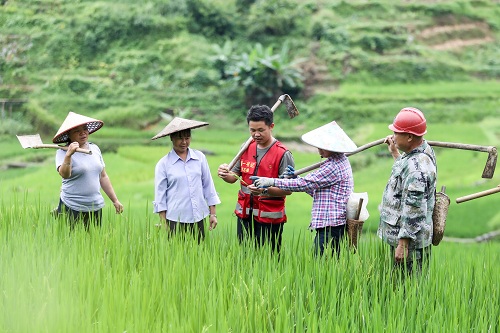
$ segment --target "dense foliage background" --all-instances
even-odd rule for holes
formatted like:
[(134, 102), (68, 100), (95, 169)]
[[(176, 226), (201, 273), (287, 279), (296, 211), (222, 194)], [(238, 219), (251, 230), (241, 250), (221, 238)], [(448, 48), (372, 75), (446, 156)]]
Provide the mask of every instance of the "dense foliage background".
[[(22, 1), (2, 1), (0, 8), (0, 98), (25, 99), (29, 103), (13, 105), (14, 116), (0, 125), (0, 133), (15, 133), (30, 126), (35, 130), (53, 133), (69, 110), (104, 119), (108, 125), (141, 130), (159, 121), (162, 113), (221, 120), (213, 125), (230, 127), (240, 123), (248, 106), (255, 103), (273, 104), (281, 93), (290, 94), (307, 120), (323, 122), (332, 118), (349, 127), (373, 121), (388, 121), (403, 105), (412, 102), (426, 111), (430, 121), (478, 121), (489, 115), (498, 114), (498, 79), (500, 75), (499, 8), (497, 1), (405, 1), (191, 0), (113, 1), (63, 1), (26, 0)], [(451, 87), (439, 94), (439, 89), (423, 90), (416, 96), (412, 94), (414, 84), (425, 85), (440, 82), (467, 83), (466, 88), (486, 81), (495, 82), (495, 88), (484, 93)], [(403, 84), (399, 91), (379, 94), (378, 87)], [(371, 92), (356, 89), (347, 93), (339, 93), (344, 86), (370, 86)]]

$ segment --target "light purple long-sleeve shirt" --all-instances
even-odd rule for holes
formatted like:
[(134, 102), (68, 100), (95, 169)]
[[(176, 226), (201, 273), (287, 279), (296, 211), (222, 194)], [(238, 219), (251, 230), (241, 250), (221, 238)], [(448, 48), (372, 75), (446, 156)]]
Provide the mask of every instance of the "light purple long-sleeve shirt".
[(172, 150), (157, 163), (155, 170), (155, 187), (154, 214), (165, 210), (167, 220), (176, 221), (184, 223), (194, 223), (200, 221), (209, 215), (209, 206), (219, 204), (220, 200), (215, 188), (206, 157), (201, 151), (189, 148), (187, 157), (185, 162)]
[(275, 179), (275, 186), (284, 190), (288, 190), (294, 192), (305, 192), (313, 197), (313, 204), (311, 213), (312, 217), (310, 227), (312, 229), (323, 228), (329, 226), (338, 226), (346, 223), (346, 217), (347, 203), (350, 196), (353, 191), (354, 184), (351, 166), (346, 156), (339, 153), (330, 157), (321, 165), (319, 169), (303, 177), (298, 177), (294, 179)]

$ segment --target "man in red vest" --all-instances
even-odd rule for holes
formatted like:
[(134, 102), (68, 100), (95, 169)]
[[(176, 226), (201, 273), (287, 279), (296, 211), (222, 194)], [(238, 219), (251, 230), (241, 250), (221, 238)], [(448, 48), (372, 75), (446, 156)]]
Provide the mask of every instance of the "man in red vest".
[(287, 219), (285, 212), (285, 197), (292, 193), (275, 187), (263, 188), (254, 188), (250, 190), (247, 186), (252, 183), (250, 176), (259, 176), (276, 178), (286, 172), (288, 164), (294, 166), (293, 156), (283, 144), (272, 136), (272, 129), (274, 128), (273, 113), (268, 106), (257, 105), (251, 107), (247, 114), (247, 123), (253, 140), (234, 167), (230, 171), (227, 164), (220, 165), (218, 169), (218, 176), (228, 183), (234, 183), (240, 178), (240, 187), (235, 212), (237, 216), (237, 235), (241, 244), (247, 237), (255, 237), (256, 245), (263, 245), (266, 241), (271, 243), (272, 250), (280, 252), (282, 238), (283, 226)]

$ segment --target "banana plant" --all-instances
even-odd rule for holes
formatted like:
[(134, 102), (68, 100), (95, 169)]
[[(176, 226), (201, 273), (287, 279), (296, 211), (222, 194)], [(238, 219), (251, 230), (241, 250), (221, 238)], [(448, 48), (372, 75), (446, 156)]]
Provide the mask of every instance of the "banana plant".
[(250, 51), (239, 54), (230, 53), (233, 47), (226, 43), (221, 47), (213, 47), (217, 52), (217, 56), (212, 57), (214, 66), (224, 73), (224, 79), (233, 82), (244, 90), (245, 94), (245, 103), (249, 106), (253, 104), (268, 104), (278, 96), (284, 93), (289, 93), (291, 89), (295, 92), (301, 91), (303, 78), (298, 65), (303, 59), (291, 60), (288, 44), (285, 43), (279, 52), (275, 53), (272, 46), (264, 47), (259, 43), (255, 44)]

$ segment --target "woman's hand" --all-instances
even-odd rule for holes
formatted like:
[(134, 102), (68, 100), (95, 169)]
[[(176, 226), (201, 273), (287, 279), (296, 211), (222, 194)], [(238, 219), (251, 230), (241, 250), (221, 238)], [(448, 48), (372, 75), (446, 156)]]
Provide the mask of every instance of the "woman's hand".
[(68, 147), (68, 149), (66, 155), (68, 156), (72, 156), (80, 146), (78, 142), (74, 141), (76, 142), (72, 142)]
[(274, 178), (263, 177), (255, 176), (250, 176), (250, 179), (253, 180), (253, 185), (260, 188), (266, 188), (274, 186), (274, 182), (275, 182)]
[(123, 211), (123, 206), (117, 199), (113, 204), (115, 208), (117, 214), (121, 214)]

